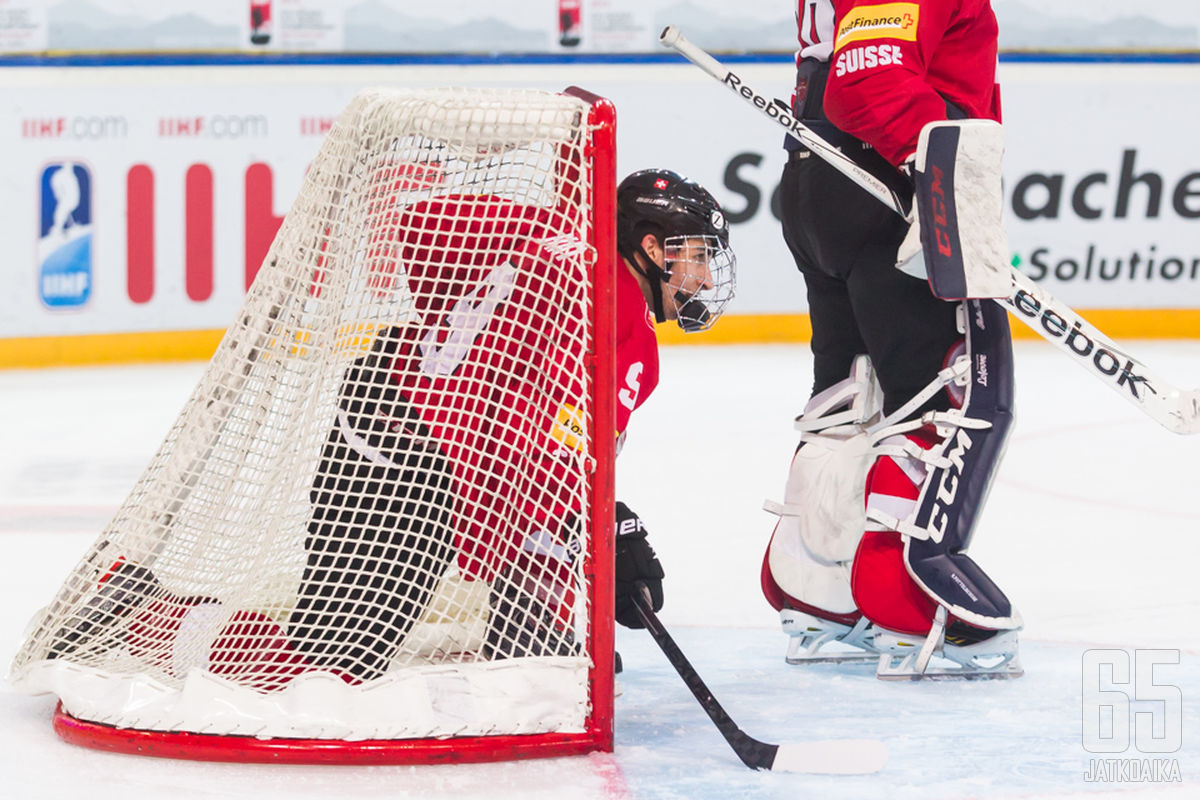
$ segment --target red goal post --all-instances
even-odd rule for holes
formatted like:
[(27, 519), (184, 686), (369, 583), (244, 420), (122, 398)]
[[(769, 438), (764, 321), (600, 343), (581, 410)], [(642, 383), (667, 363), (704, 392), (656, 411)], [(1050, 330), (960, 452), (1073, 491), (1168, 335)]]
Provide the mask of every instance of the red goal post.
[(613, 466), (615, 455), (614, 321), (616, 246), (615, 110), (609, 101), (573, 86), (559, 94), (522, 90), (368, 90), (358, 94), (328, 133), (242, 307), (181, 414), (130, 496), (33, 625), (10, 673), (17, 689), (59, 696), (53, 727), (68, 742), (106, 750), (190, 759), (255, 762), (393, 764), (503, 760), (613, 749)]

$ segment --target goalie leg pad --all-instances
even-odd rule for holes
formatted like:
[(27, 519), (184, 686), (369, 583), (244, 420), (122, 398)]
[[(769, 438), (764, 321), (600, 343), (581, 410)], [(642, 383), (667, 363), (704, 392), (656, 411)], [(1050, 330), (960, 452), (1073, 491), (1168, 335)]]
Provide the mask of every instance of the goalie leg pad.
[[(854, 557), (851, 584), (855, 603), (872, 622), (890, 630), (913, 635), (923, 635), (929, 631), (937, 608), (936, 602), (914, 582), (907, 569), (903, 539), (891, 530), (865, 530)], [(920, 459), (895, 453), (878, 457), (866, 480), (867, 506), (874, 509), (886, 508), (893, 516), (903, 520), (919, 496), (919, 487), (926, 479), (926, 466)], [(885, 438), (880, 445), (890, 448), (915, 447), (926, 450), (934, 445), (936, 438), (929, 430), (921, 429), (913, 433)]]
[(928, 537), (911, 536), (905, 544), (905, 556), (910, 574), (928, 594), (947, 607), (952, 615), (970, 624), (993, 629), (1021, 628), (1020, 617), (1004, 594), (973, 560), (963, 552), (968, 546), (1004, 453), (1013, 417), (1013, 376), (1011, 339), (1006, 312), (997, 304), (979, 300), (965, 302), (967, 356), (971, 361), (971, 370), (960, 413), (964, 420), (987, 422), (987, 427), (961, 426), (945, 439), (940, 451), (946, 462), (933, 467), (924, 486), (913, 521), (916, 528), (928, 532)]
[(780, 517), (767, 549), (763, 570), (764, 593), (777, 609), (782, 607), (781, 596), (836, 615), (855, 612), (849, 589), (849, 565), (864, 527), (863, 490), (865, 476), (873, 457), (863, 424), (877, 417), (880, 406), (879, 392), (868, 357), (860, 356), (854, 363), (851, 376), (812, 397), (795, 426), (802, 431), (801, 441), (791, 463), (782, 504), (768, 501), (764, 507)]
[[(775, 540), (785, 522), (781, 521), (777, 527), (763, 559), (760, 578), (764, 596), (775, 610), (794, 609), (852, 627), (860, 616), (850, 593), (850, 566), (848, 562), (843, 564), (819, 564), (802, 550), (787, 552), (775, 546)], [(786, 588), (777, 578), (785, 575)]]
[(976, 300), (963, 303), (965, 335), (958, 364), (967, 367), (961, 395), (955, 395), (957, 410), (927, 414), (914, 431), (912, 422), (881, 430), (886, 435), (879, 444), (880, 455), (867, 482), (867, 517), (871, 522), (856, 555), (852, 581), (855, 603), (876, 625), (909, 635), (925, 635), (931, 629), (938, 606), (945, 607), (954, 618), (985, 629), (1019, 629), (1021, 620), (997, 585), (963, 552), (968, 545), (1004, 449), (1012, 417), (1012, 377), (1011, 344), (1004, 310), (994, 304)]
[[(858, 660), (871, 650), (872, 627), (855, 606), (850, 587), (851, 562), (865, 523), (863, 493), (866, 473), (873, 457), (864, 424), (877, 420), (883, 402), (869, 359), (862, 355), (855, 360), (849, 377), (812, 397), (795, 426), (802, 431), (801, 442), (792, 461), (782, 504), (768, 502), (765, 507), (780, 516), (763, 559), (760, 582), (766, 599), (781, 615), (782, 628), (789, 637), (788, 663)], [(824, 646), (836, 642), (854, 647), (851, 651), (823, 651)]]

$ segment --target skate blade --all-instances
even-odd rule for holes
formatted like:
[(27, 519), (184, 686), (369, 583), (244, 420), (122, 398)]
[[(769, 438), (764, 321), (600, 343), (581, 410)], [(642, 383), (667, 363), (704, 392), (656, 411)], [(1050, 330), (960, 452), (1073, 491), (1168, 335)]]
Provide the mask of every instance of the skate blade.
[(875, 663), (878, 659), (878, 655), (867, 653), (848, 653), (844, 655), (838, 654), (824, 654), (807, 657), (803, 656), (791, 656), (785, 657), (785, 662), (791, 665), (820, 664), (863, 663)]
[(1006, 680), (1019, 678), (1024, 675), (1023, 670), (1012, 672), (969, 673), (951, 670), (943, 671), (929, 671), (922, 673), (876, 673), (879, 680), (900, 682), (907, 681), (911, 682), (924, 681), (973, 681)]
[(994, 669), (946, 668), (928, 668), (921, 673), (899, 667), (888, 668), (881, 663), (875, 676), (882, 681), (955, 681), (1008, 680), (1019, 678), (1025, 674), (1020, 663), (1010, 662), (1003, 665), (997, 665)]

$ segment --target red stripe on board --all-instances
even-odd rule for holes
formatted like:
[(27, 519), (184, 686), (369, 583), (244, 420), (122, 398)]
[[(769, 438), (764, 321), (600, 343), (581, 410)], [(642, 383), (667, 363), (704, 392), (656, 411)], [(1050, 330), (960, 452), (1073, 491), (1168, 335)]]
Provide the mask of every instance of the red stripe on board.
[(211, 296), (213, 289), (213, 245), (214, 241), (213, 210), (213, 176), (211, 168), (203, 164), (194, 164), (187, 170), (185, 186), (185, 281), (187, 297), (193, 301), (205, 301)]
[(155, 229), (154, 212), (154, 174), (148, 165), (136, 164), (130, 168), (127, 174), (126, 199), (126, 266), (127, 293), (131, 301), (139, 304), (149, 302), (154, 295), (154, 233)]
[(250, 287), (284, 218), (273, 214), (273, 176), (271, 168), (265, 163), (258, 162), (248, 166), (245, 175), (245, 287)]

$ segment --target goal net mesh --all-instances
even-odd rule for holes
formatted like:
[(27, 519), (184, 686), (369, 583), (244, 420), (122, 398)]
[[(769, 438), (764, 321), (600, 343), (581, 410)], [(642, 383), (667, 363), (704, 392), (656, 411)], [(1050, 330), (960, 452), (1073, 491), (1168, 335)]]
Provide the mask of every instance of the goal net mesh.
[(13, 664), (18, 684), (32, 691), (54, 691), (73, 716), (124, 727), (260, 736), (362, 738), (449, 736), (580, 730), (588, 710), (588, 561), (593, 412), (587, 359), (592, 352), (592, 221), (587, 104), (573, 97), (537, 91), (427, 90), (360, 92), (330, 130), (237, 316), (179, 417), (125, 503), (43, 612)]

